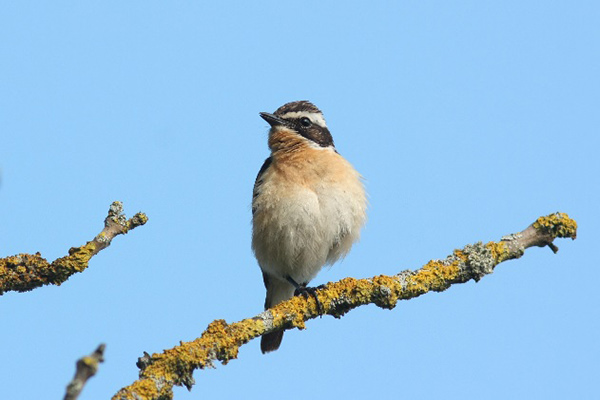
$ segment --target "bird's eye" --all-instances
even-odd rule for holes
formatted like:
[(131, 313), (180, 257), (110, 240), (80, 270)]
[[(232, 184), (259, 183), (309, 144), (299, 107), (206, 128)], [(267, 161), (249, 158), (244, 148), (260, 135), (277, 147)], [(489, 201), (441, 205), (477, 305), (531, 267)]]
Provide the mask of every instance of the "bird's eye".
[(304, 127), (308, 127), (312, 125), (312, 123), (310, 119), (306, 117), (304, 117), (300, 119), (300, 124)]

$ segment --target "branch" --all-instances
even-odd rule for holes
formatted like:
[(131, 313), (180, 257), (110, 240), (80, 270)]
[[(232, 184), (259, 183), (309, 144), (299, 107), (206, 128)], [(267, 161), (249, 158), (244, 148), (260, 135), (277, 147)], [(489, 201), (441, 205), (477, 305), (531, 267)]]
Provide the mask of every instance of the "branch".
[(105, 344), (100, 344), (94, 352), (88, 356), (85, 356), (79, 359), (76, 364), (76, 371), (73, 380), (68, 384), (64, 400), (76, 400), (79, 396), (88, 379), (95, 375), (98, 369), (99, 364), (104, 361), (103, 355), (105, 348)]
[(83, 246), (69, 249), (69, 255), (58, 259), (50, 263), (39, 254), (20, 254), (0, 259), (0, 295), (10, 291), (25, 292), (46, 285), (59, 285), (66, 281), (70, 276), (87, 268), (89, 260), (99, 252), (109, 246), (114, 238), (146, 223), (148, 218), (144, 213), (138, 213), (128, 221), (123, 213), (123, 207), (121, 202), (115, 201), (111, 205), (104, 223), (105, 227), (93, 240), (88, 242)]
[[(444, 260), (432, 260), (417, 271), (405, 271), (393, 276), (378, 276), (367, 279), (346, 278), (336, 283), (330, 283), (316, 292), (322, 305), (323, 313), (339, 318), (349, 311), (359, 306), (373, 303), (383, 308), (393, 309), (398, 301), (414, 298), (431, 291), (442, 292), (454, 284), (467, 282), (472, 279), (476, 281), (491, 273), (498, 264), (504, 261), (521, 257), (526, 249), (533, 246), (548, 246), (555, 252), (559, 249), (552, 243), (555, 238), (576, 238), (577, 223), (563, 213), (557, 213), (538, 218), (532, 225), (521, 232), (503, 237), (500, 242), (476, 243), (455, 251)], [(229, 325), (223, 320), (216, 320), (211, 323), (201, 337), (191, 342), (181, 342), (179, 346), (151, 355), (146, 353), (138, 361), (137, 365), (140, 369), (140, 379), (122, 389), (114, 396), (112, 400), (139, 399), (172, 399), (174, 385), (185, 386), (190, 389), (195, 382), (192, 375), (195, 369), (214, 368), (213, 362), (217, 360), (224, 364), (237, 357), (239, 347), (257, 337), (280, 329), (305, 328), (305, 321), (318, 317), (316, 299), (297, 296), (255, 316)]]

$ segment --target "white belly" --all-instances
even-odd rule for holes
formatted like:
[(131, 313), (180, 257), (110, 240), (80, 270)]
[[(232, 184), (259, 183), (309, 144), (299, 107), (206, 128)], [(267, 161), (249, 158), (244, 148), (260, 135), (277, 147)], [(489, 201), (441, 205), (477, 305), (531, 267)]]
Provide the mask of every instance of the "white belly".
[(366, 203), (363, 187), (356, 173), (354, 183), (325, 181), (318, 183), (311, 188), (301, 185), (276, 185), (263, 187), (261, 193), (256, 201), (259, 205), (253, 217), (254, 224), (252, 245), (261, 269), (272, 276), (284, 280), (289, 276), (299, 284), (305, 284), (312, 280), (324, 265), (333, 263), (348, 252), (351, 246), (359, 237), (360, 229), (364, 223)]

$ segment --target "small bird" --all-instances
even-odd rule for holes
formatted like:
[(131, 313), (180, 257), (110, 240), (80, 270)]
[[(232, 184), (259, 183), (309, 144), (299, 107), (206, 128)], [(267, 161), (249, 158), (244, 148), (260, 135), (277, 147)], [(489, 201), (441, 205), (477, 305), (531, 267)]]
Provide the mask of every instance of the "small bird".
[[(321, 111), (309, 101), (295, 101), (281, 106), (273, 114), (264, 112), (259, 115), (271, 125), (267, 142), (271, 153), (262, 166), (255, 181), (252, 204), (252, 248), (262, 271), (266, 289), (265, 310), (293, 297), (295, 293), (306, 293), (307, 285), (325, 265), (331, 265), (348, 253), (351, 247), (359, 238), (361, 229), (366, 221), (367, 199), (361, 176), (335, 149), (333, 140)], [(283, 338), (283, 330), (263, 335), (260, 349), (265, 353), (278, 349)]]

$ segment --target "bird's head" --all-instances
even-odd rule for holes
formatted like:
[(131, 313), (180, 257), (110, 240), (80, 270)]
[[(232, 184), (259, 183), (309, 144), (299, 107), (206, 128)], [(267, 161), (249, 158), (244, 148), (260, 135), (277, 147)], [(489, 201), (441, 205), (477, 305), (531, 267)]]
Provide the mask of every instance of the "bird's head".
[(286, 104), (278, 108), (273, 114), (264, 112), (260, 112), (260, 116), (271, 125), (270, 138), (275, 135), (287, 138), (291, 141), (295, 142), (299, 139), (304, 142), (308, 140), (307, 144), (322, 147), (334, 147), (333, 139), (328, 129), (322, 113), (316, 106), (308, 101), (294, 101)]

